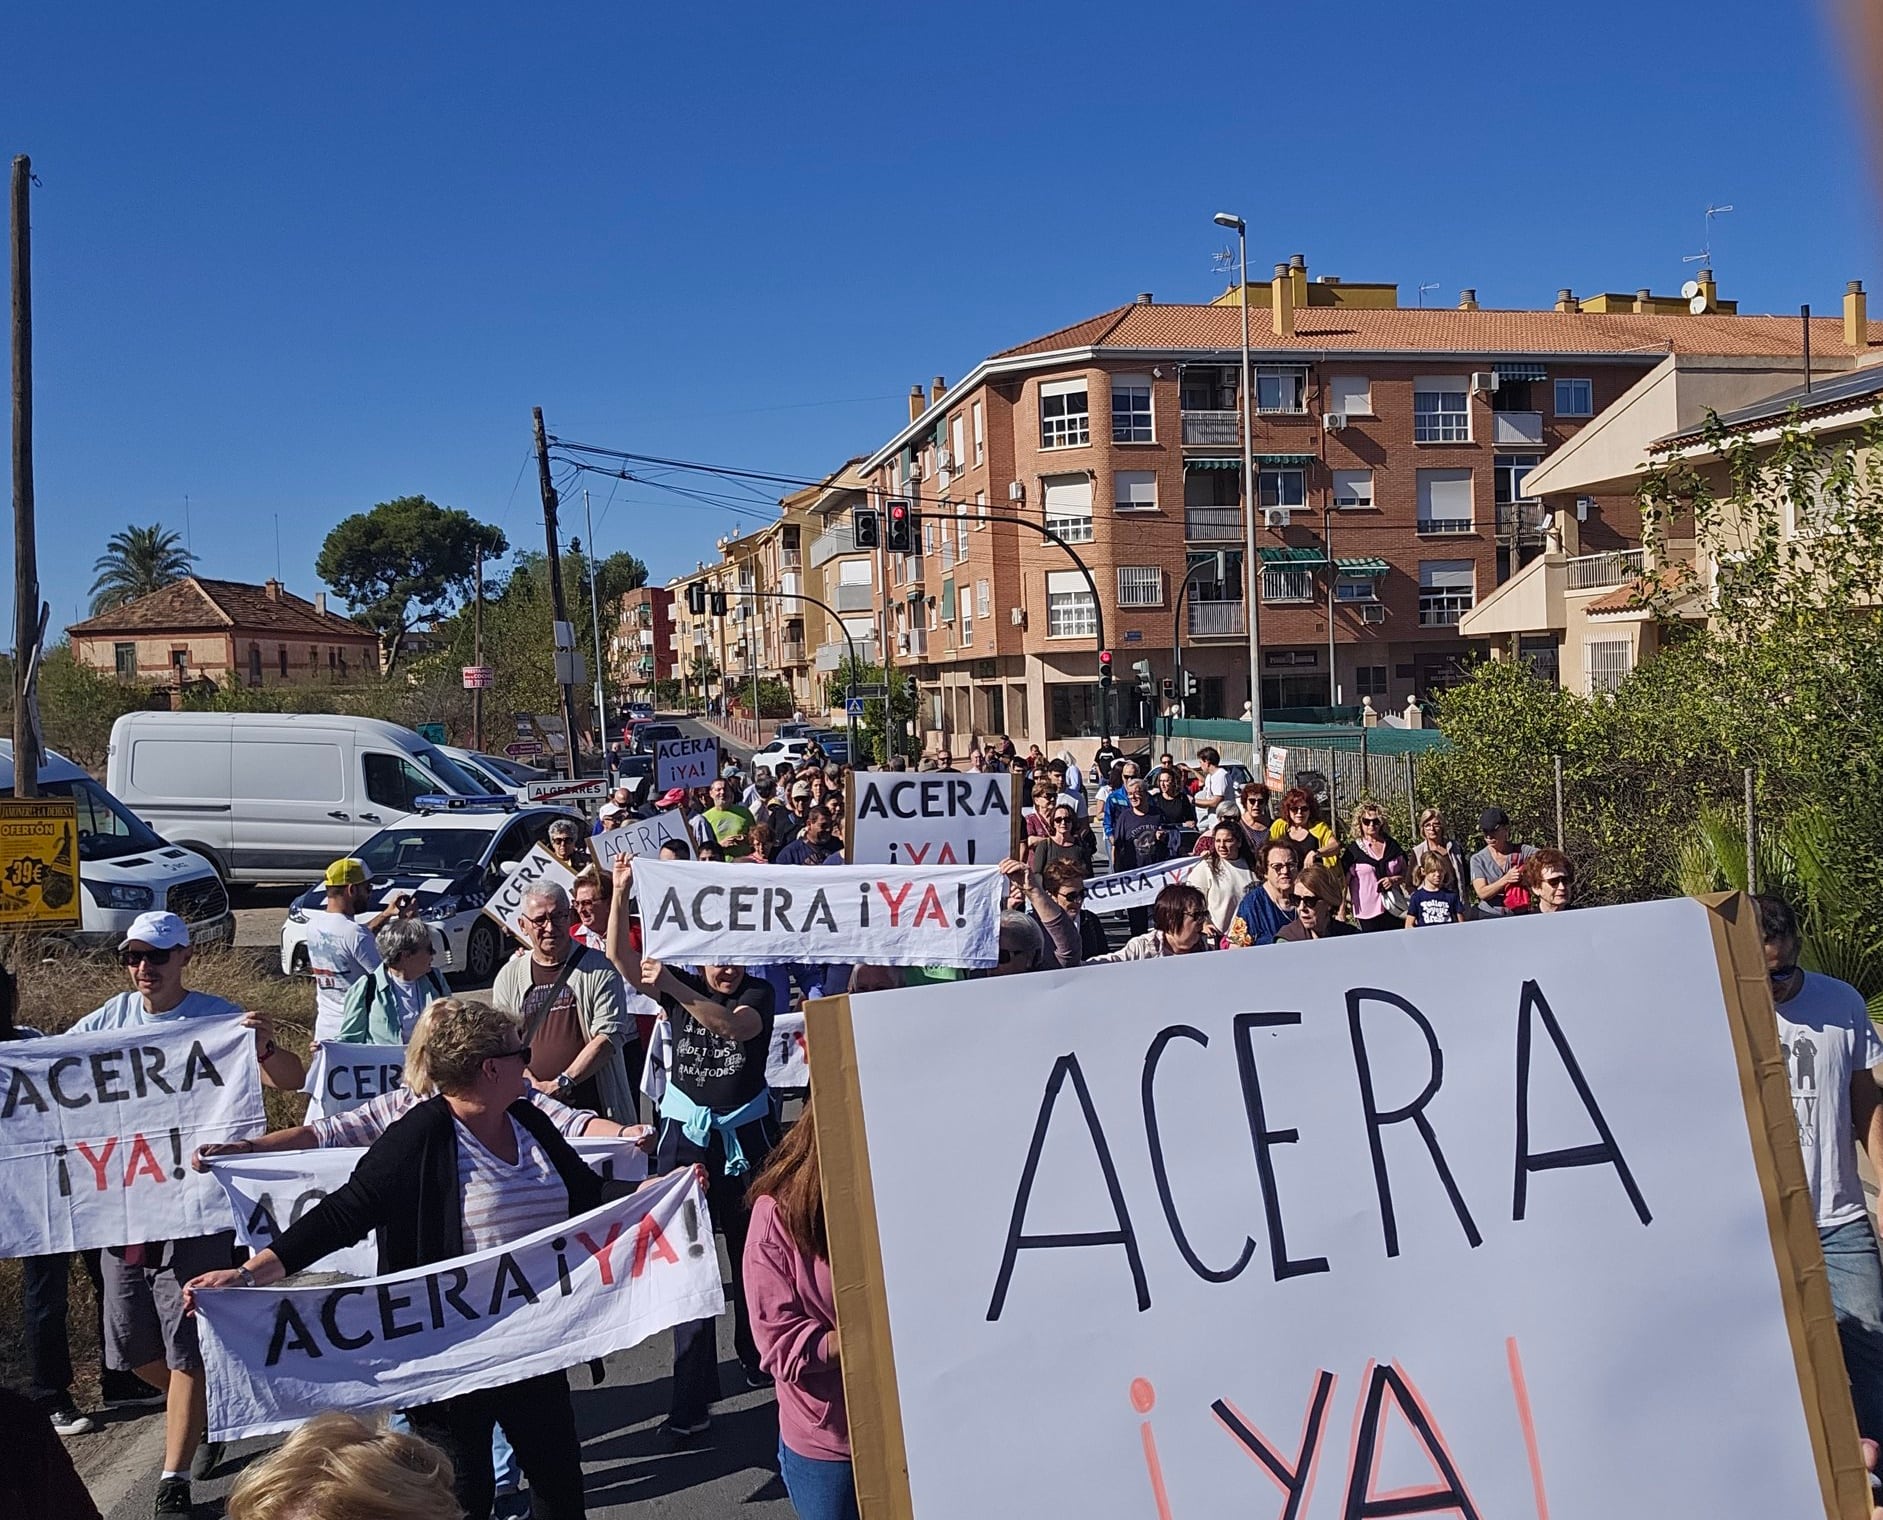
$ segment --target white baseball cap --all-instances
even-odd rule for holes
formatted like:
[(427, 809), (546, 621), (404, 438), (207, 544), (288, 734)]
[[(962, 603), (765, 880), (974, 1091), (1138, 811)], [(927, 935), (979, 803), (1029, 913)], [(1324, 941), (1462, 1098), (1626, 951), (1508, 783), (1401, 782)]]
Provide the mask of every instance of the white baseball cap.
[(120, 945), (120, 950), (135, 942), (140, 942), (154, 949), (168, 949), (187, 946), (189, 942), (188, 929), (183, 919), (175, 913), (159, 911), (141, 914), (133, 921)]
[(618, 815), (622, 810), (621, 805), (611, 801), (602, 805), (597, 815), (604, 818)]

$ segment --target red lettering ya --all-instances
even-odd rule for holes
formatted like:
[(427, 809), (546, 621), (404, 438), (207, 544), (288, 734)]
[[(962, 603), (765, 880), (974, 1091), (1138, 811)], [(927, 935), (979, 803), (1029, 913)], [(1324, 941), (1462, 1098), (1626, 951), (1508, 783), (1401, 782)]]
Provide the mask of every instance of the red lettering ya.
[(94, 1155), (90, 1147), (84, 1142), (76, 1142), (75, 1147), (90, 1165), (95, 1175), (95, 1183), (98, 1191), (106, 1191), (107, 1185), (104, 1170), (118, 1144), (118, 1139), (114, 1136), (105, 1143), (102, 1153)]
[(586, 1232), (578, 1232), (576, 1238), (597, 1263), (603, 1286), (612, 1286), (614, 1282), (610, 1257), (611, 1249), (620, 1236), (622, 1224), (618, 1221), (611, 1225), (603, 1241), (598, 1246)]
[(630, 1273), (630, 1279), (637, 1279), (646, 1268), (650, 1254), (657, 1255), (666, 1262), (677, 1263), (679, 1258), (667, 1241), (654, 1215), (643, 1216), (636, 1229)]
[(914, 884), (906, 881), (893, 895), (886, 883), (879, 881), (874, 884), (890, 912), (890, 928), (899, 927), (899, 912)]
[(919, 927), (931, 921), (945, 929), (949, 927), (949, 921), (942, 907), (935, 887), (931, 884), (924, 887), (923, 894), (913, 921), (913, 927)]

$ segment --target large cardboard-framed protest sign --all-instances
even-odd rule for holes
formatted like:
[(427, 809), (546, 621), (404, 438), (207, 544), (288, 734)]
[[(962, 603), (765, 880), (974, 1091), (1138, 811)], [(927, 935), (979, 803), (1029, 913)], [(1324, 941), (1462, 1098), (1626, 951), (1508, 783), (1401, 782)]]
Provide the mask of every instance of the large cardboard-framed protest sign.
[(532, 887), (540, 883), (555, 884), (568, 893), (573, 889), (574, 873), (552, 855), (545, 845), (539, 844), (532, 847), (483, 906), (482, 911), (495, 919), (510, 933), (527, 944), (532, 941), (521, 921), (524, 894)]
[[(252, 1254), (271, 1247), (279, 1234), (348, 1180), (366, 1150), (352, 1147), (327, 1147), (314, 1149), (211, 1157), (206, 1166), (225, 1192), (239, 1243)], [(629, 1139), (612, 1137), (603, 1139), (576, 1138), (570, 1142), (582, 1159), (606, 1181), (638, 1182), (647, 1175), (647, 1156)], [(313, 1264), (311, 1270), (363, 1278), (375, 1275), (378, 1261), (376, 1236), (370, 1236)], [(231, 1227), (226, 1219), (218, 1228)]]
[(850, 778), (846, 858), (853, 863), (904, 866), (994, 865), (1020, 852), (1025, 832), (1017, 779), (1008, 771), (980, 773), (922, 772), (855, 772)]
[(237, 1018), (194, 1018), (0, 1045), (0, 1257), (20, 1257), (205, 1235), (229, 1229), (228, 1208), (215, 1181), (188, 1166), (196, 1146), (258, 1135), (266, 1127), (254, 1033)]
[(590, 837), (589, 844), (592, 856), (599, 870), (605, 874), (611, 872), (617, 858), (624, 856), (631, 858), (658, 854), (663, 845), (674, 844), (688, 858), (695, 856), (696, 847), (683, 812), (674, 809), (656, 813), (649, 818), (627, 820)]
[(657, 740), (655, 748), (655, 785), (662, 793), (675, 787), (696, 788), (707, 786), (720, 775), (719, 740), (715, 737), (679, 737)]
[(646, 857), (634, 867), (634, 892), (641, 916), (644, 955), (681, 964), (763, 965), (783, 962), (986, 967), (998, 963), (998, 910), (1004, 880), (994, 867), (919, 869), (873, 866), (781, 866), (743, 862), (669, 861)]
[[(1745, 898), (1659, 902), (1409, 934), (1367, 936), (822, 1000), (807, 1009), (821, 1089), (816, 1114), (857, 1486), (866, 1520), (962, 1520), (994, 1514), (1075, 1514), (1094, 1520), (1250, 1515), (1548, 1520), (1548, 1516), (1868, 1517), (1869, 1499), (1755, 923)], [(1000, 1059), (932, 1032), (961, 1017), (1000, 1029)], [(974, 1123), (959, 1123), (961, 1092), (974, 1092)]]
[(627, 1197), (504, 1246), (415, 1270), (335, 1285), (224, 1289), (197, 1295), (198, 1316), (208, 1380), (209, 1435), (222, 1441), (286, 1430), (325, 1409), (366, 1410), (407, 1408), (552, 1372), (628, 1348), (675, 1324), (717, 1317), (724, 1303), (710, 1217), (697, 1178), (687, 1169)]

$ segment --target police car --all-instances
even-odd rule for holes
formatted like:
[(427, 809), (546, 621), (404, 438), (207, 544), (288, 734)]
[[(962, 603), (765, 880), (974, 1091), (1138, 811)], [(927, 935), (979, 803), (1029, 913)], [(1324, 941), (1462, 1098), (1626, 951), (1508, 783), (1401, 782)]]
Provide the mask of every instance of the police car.
[[(417, 798), (418, 811), (371, 836), (354, 854), (372, 873), (373, 902), (361, 919), (371, 918), (392, 897), (406, 892), (416, 899), (417, 917), (431, 929), (435, 950), (434, 969), (477, 987), (492, 981), (506, 950), (504, 930), (480, 909), (516, 863), (545, 838), (551, 825), (562, 818), (575, 821), (586, 836), (588, 825), (573, 809), (554, 806), (518, 806), (511, 797), (447, 797), (440, 795)], [(316, 884), (290, 905), (281, 940), (281, 966), (285, 975), (307, 974), (307, 911), (325, 907), (325, 888)]]

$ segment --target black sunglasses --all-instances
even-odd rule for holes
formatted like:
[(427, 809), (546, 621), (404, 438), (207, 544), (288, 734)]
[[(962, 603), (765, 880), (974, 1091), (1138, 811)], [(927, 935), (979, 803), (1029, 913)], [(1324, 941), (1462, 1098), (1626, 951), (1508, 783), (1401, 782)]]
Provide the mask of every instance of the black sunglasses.
[(169, 948), (125, 949), (120, 951), (119, 959), (123, 967), (130, 968), (146, 962), (154, 967), (168, 964), (174, 952)]

